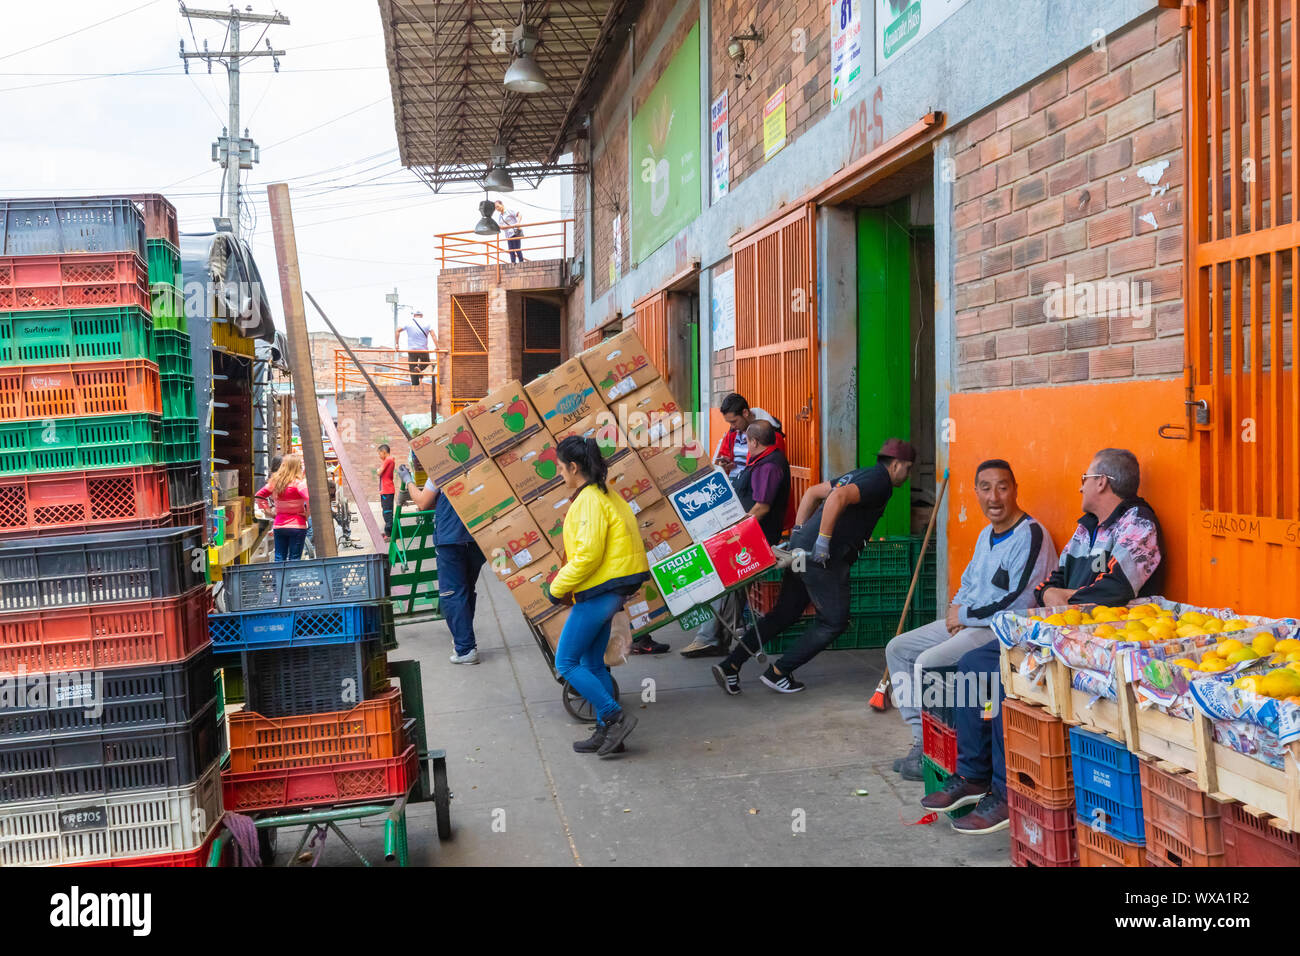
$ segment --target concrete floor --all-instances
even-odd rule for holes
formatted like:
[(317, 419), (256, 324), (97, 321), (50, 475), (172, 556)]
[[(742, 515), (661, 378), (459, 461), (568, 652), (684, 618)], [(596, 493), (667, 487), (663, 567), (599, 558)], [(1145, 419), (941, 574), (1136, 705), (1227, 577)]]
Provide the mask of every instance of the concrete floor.
[[(481, 578), (476, 628), (482, 663), (476, 667), (449, 664), (450, 634), (442, 622), (400, 626), (394, 659), (414, 658), (421, 663), (430, 746), (447, 750), (454, 836), (444, 844), (436, 836), (432, 804), (418, 804), (409, 811), (410, 853), (413, 865), (945, 865), (964, 866), (1009, 865), (1007, 832), (981, 837), (955, 834), (944, 816), (929, 826), (908, 826), (921, 817), (922, 784), (905, 782), (890, 769), (893, 759), (907, 749), (908, 737), (896, 713), (874, 714), (864, 704), (884, 668), (882, 650), (826, 652), (798, 673), (809, 689), (798, 695), (781, 697), (757, 682), (757, 665), (746, 666), (742, 696), (725, 697), (708, 672), (713, 659), (685, 661), (676, 652), (689, 641), (675, 625), (655, 634), (674, 648), (664, 656), (637, 656), (614, 671), (624, 704), (640, 718), (623, 757), (603, 759), (572, 753), (571, 742), (589, 733), (564, 712), (557, 684), (507, 591), (486, 572)], [(381, 853), (381, 829), (351, 824), (344, 830), (372, 859)], [(329, 840), (320, 864), (349, 866), (354, 862), (336, 839)], [(287, 831), (279, 846), (282, 863), (290, 849)]]

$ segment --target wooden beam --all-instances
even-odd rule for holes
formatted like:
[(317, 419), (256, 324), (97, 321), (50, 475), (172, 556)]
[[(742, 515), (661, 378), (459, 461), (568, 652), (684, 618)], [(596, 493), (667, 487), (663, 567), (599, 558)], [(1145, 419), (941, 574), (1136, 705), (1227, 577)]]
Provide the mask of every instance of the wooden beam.
[(333, 557), (338, 554), (326, 477), (320, 417), (317, 402), (289, 191), (287, 183), (274, 183), (267, 188), (285, 320), (288, 349), (287, 360), (291, 369), (304, 465), (309, 492), (315, 550), (319, 557)]

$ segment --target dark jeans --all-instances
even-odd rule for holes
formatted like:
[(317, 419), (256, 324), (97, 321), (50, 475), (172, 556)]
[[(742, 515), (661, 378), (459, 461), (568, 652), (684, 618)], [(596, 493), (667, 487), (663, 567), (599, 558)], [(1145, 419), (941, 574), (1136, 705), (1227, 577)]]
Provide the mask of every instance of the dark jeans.
[(521, 238), (510, 238), (508, 241), (508, 249), (511, 263), (518, 262), (523, 262), (524, 258), (521, 251)]
[(476, 543), (436, 545), (437, 567), (441, 611), (451, 632), (457, 654), (462, 655), (477, 647), (473, 624), (477, 594), (475, 585), (485, 559)]
[(308, 531), (304, 528), (297, 528), (281, 527), (273, 530), (274, 558), (275, 562), (301, 560), (305, 541)]
[[(999, 642), (995, 640), (965, 654), (957, 663), (958, 703), (969, 705), (956, 707), (955, 715), (958, 753), (956, 771), (960, 776), (977, 783), (991, 782), (993, 791), (1001, 798), (1006, 798), (1006, 769), (1003, 730), (1002, 704), (1005, 699), (1000, 681)], [(984, 719), (984, 704), (995, 694), (996, 698), (992, 719)], [(960, 688), (978, 688), (978, 700), (962, 699)]]
[[(826, 568), (809, 561), (805, 574), (800, 575), (788, 570), (783, 575), (780, 592), (772, 610), (758, 620), (756, 627), (748, 630), (742, 640), (751, 653), (757, 653), (761, 645), (778, 636), (799, 619), (811, 600), (816, 613), (813, 623), (792, 648), (774, 665), (783, 674), (788, 674), (809, 661), (828, 646), (847, 629), (849, 621), (849, 577), (852, 564), (851, 560), (832, 562)], [(727, 659), (737, 668), (749, 656), (745, 648), (738, 645)]]
[(408, 363), (412, 386), (420, 386), (422, 379), (422, 370), (430, 365), (430, 351), (408, 351)]
[(395, 493), (389, 494), (385, 494), (381, 493), (381, 510), (384, 522), (383, 532), (385, 536), (391, 535), (393, 522)]

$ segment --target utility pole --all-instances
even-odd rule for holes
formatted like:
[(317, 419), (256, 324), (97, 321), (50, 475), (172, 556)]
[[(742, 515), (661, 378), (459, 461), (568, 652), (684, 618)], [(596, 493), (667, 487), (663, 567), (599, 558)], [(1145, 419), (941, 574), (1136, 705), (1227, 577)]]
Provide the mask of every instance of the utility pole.
[(207, 62), (209, 74), (214, 60), (224, 63), (228, 73), (229, 93), (229, 124), (212, 147), (212, 159), (223, 166), (225, 173), (225, 215), (236, 238), (240, 236), (240, 193), (239, 180), (241, 169), (251, 169), (254, 163), (260, 162), (260, 150), (248, 135), (247, 128), (240, 137), (240, 65), (243, 58), (271, 56), (277, 74), (280, 67), (279, 57), (285, 55), (285, 51), (273, 49), (268, 38), (265, 50), (240, 50), (240, 22), (267, 24), (264, 31), (272, 25), (289, 25), (290, 21), (279, 12), (269, 15), (252, 13), (251, 8), (241, 13), (233, 4), (228, 11), (192, 10), (179, 2), (180, 13), (189, 20), (198, 19), (222, 21), (227, 24), (229, 48), (214, 53), (208, 51), (205, 39), (203, 51), (186, 52), (183, 38), (180, 42), (180, 56), (188, 73), (190, 59), (202, 59)]
[(399, 326), (399, 299), (397, 287), (394, 287), (393, 293), (385, 295), (385, 300), (393, 306), (394, 350), (396, 354), (397, 344), (397, 333)]

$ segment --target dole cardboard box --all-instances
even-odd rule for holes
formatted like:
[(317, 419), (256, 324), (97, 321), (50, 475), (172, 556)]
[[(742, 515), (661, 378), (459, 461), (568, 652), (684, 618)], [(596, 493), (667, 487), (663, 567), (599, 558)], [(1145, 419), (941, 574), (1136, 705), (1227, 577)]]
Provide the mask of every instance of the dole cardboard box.
[(541, 429), (536, 434), (505, 450), (494, 459), (519, 499), (526, 503), (562, 484), (563, 478), (559, 471), (559, 463), (556, 451), (557, 440), (546, 429)]
[(507, 448), (544, 429), (540, 417), (529, 401), (521, 383), (513, 381), (464, 409), (472, 429), (489, 456), (495, 457)]
[(698, 478), (710, 465), (709, 453), (703, 442), (693, 439), (687, 442), (662, 447), (653, 445), (637, 447), (638, 443), (633, 442), (635, 450), (660, 490), (666, 494), (671, 490)]
[(453, 508), (471, 534), (475, 536), (499, 516), (518, 504), (518, 499), (495, 463), (489, 459), (485, 459), (462, 475), (455, 476), (440, 487), (441, 492), (447, 496)]
[(610, 408), (622, 423), (632, 448), (640, 448), (660, 443), (666, 444), (674, 437), (682, 433), (687, 413), (681, 408), (663, 380), (659, 379), (625, 397), (610, 402)]
[(628, 450), (628, 442), (626, 436), (619, 427), (614, 415), (602, 405), (592, 414), (587, 416), (568, 427), (555, 432), (556, 445), (571, 435), (595, 439), (607, 461), (612, 461), (625, 455)]
[(668, 501), (661, 498), (638, 513), (636, 517), (638, 529), (647, 552), (647, 558), (650, 563), (655, 563), (691, 545), (693, 542), (679, 516)]
[(625, 455), (618, 459), (609, 463), (606, 484), (611, 491), (616, 491), (628, 504), (634, 515), (640, 514), (643, 509), (663, 499), (662, 495), (637, 455)]
[(694, 540), (701, 541), (735, 524), (745, 517), (745, 512), (725, 472), (721, 468), (715, 467), (699, 478), (670, 492), (666, 496), (685, 523), (688, 532)]
[(524, 569), (550, 550), (532, 516), (525, 507), (513, 507), (476, 533), (474, 538), (497, 577), (504, 579)]
[(629, 330), (618, 334), (583, 353), (580, 358), (602, 401), (607, 403), (634, 392), (660, 377), (659, 371), (650, 360), (648, 353), (635, 331)]
[(672, 621), (673, 617), (657, 585), (651, 580), (641, 585), (637, 592), (628, 597), (624, 607), (629, 614), (633, 636), (640, 636)]
[(505, 583), (526, 617), (531, 621), (538, 622), (559, 611), (562, 606), (551, 603), (548, 597), (550, 583), (558, 573), (562, 565), (561, 560), (552, 552), (545, 552), (541, 557), (522, 571), (506, 578)]
[(556, 613), (547, 617), (538, 624), (538, 628), (554, 653), (558, 648), (558, 643), (569, 614), (570, 608), (566, 606), (559, 606)]
[(579, 359), (575, 357), (525, 386), (525, 390), (549, 431), (555, 435), (604, 407)]
[(554, 551), (562, 558), (564, 557), (563, 538), (563, 521), (570, 505), (572, 492), (562, 484), (535, 499), (526, 506), (536, 522), (546, 542), (546, 546)]
[(739, 523), (706, 539), (703, 544), (725, 588), (729, 588), (753, 578), (775, 565), (775, 556), (764, 536), (756, 518), (748, 515)]
[(486, 456), (481, 444), (477, 440), (463, 411), (455, 414), (411, 439), (409, 445), (435, 485), (440, 487), (449, 479), (480, 463)]
[(674, 617), (681, 615), (694, 606), (711, 601), (723, 593), (724, 589), (720, 578), (703, 546), (697, 543), (651, 566), (651, 572), (655, 582)]

